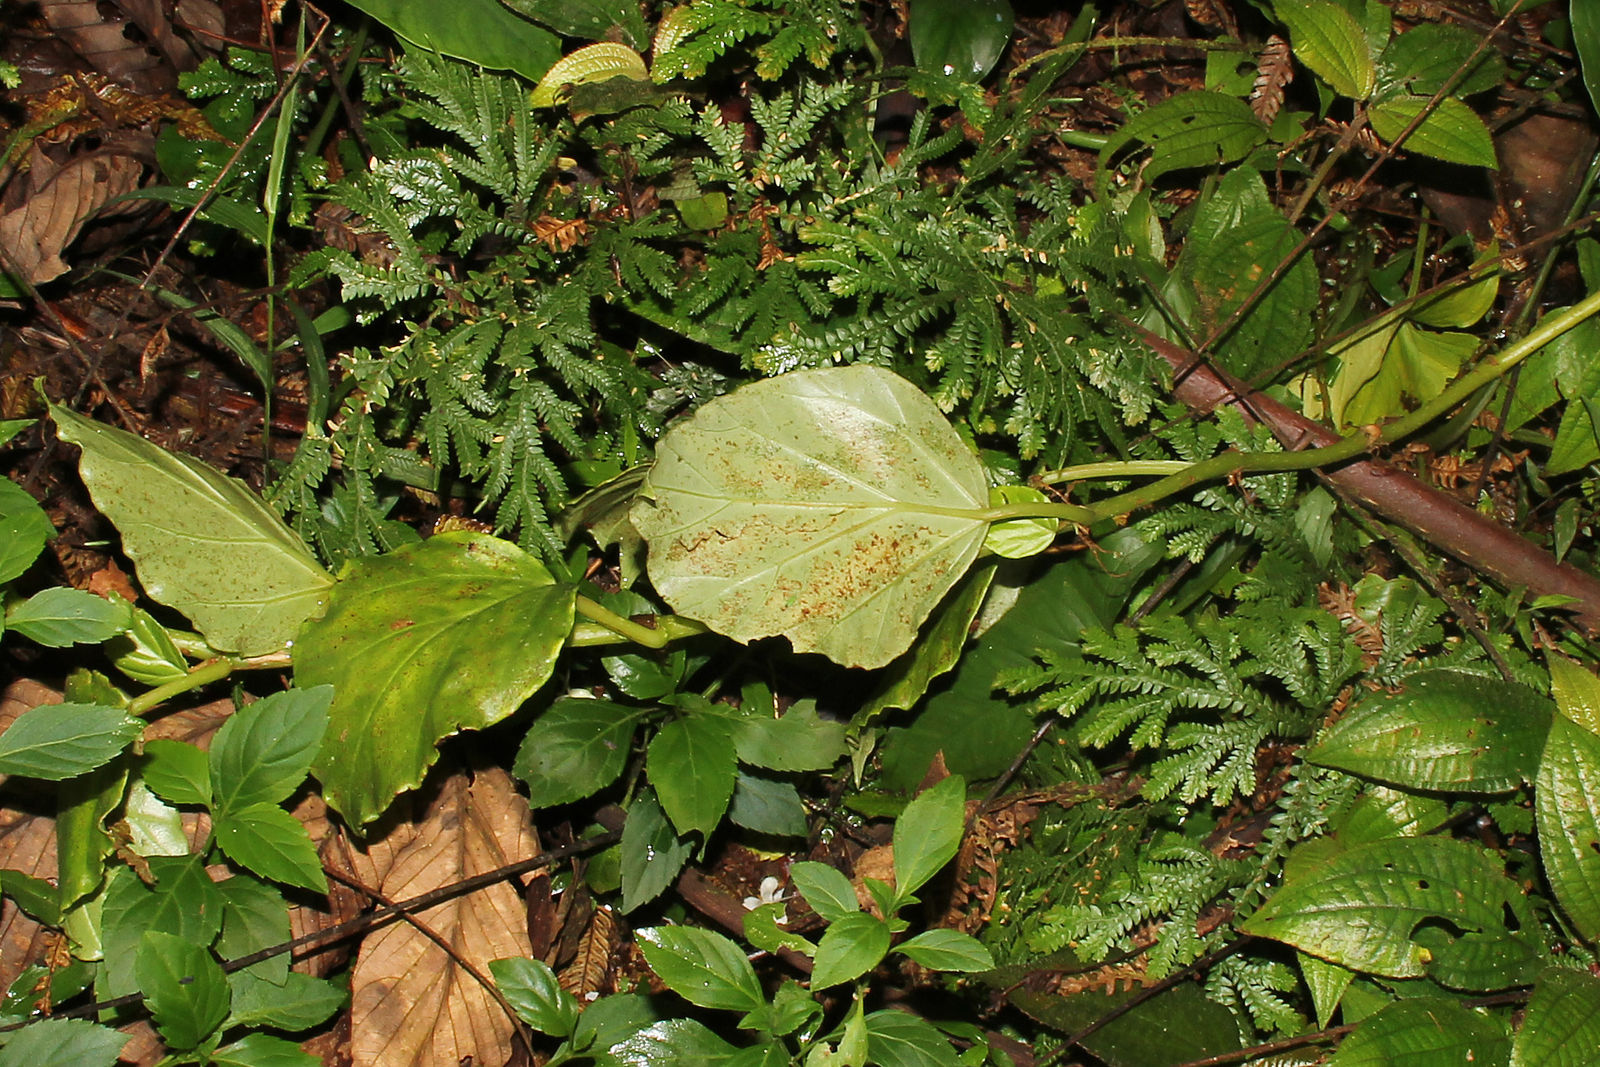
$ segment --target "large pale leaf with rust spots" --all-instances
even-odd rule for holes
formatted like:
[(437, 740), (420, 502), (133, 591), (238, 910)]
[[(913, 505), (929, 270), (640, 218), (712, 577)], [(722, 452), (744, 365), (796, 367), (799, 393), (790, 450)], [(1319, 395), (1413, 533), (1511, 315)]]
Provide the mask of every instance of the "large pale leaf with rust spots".
[(740, 641), (784, 634), (798, 651), (817, 651), (846, 666), (879, 667), (910, 647), (919, 627), (976, 557), (988, 529), (986, 477), (976, 456), (924, 394), (906, 380), (876, 367), (856, 366), (798, 372), (755, 383), (710, 403), (666, 433), (631, 516), (649, 545), (648, 572), (658, 592), (678, 611)]

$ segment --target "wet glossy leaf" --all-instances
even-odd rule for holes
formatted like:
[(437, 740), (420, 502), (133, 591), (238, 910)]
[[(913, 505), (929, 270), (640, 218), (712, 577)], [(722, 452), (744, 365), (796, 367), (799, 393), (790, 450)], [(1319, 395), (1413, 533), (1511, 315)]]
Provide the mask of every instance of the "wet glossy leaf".
[(966, 81), (979, 81), (994, 67), (1009, 40), (1014, 23), (1014, 15), (1009, 0), (910, 0), (908, 10), (911, 46), (915, 64), (922, 71)]
[(1592, 1050), (1600, 1047), (1600, 979), (1581, 971), (1550, 968), (1541, 975), (1527, 1004), (1526, 1015), (1512, 1042), (1511, 1064), (1515, 1067), (1578, 1067), (1589, 1060)]
[[(313, 766), (330, 804), (357, 827), (376, 818), (399, 792), (416, 786), (437, 756), (436, 743), (463, 728), (482, 728), (505, 718), (548, 679), (573, 623), (574, 589), (558, 584), (538, 561), (510, 543), (482, 534), (453, 532), (353, 565), (338, 586), (326, 615), (306, 627), (295, 654), (296, 683), (304, 688), (330, 683), (335, 689), (326, 740)], [(485, 649), (515, 647), (517, 655), (487, 655)]]
[(743, 949), (727, 937), (710, 931), (684, 926), (664, 926), (637, 930), (637, 942), (651, 968), (670, 989), (699, 1007), (748, 1012), (759, 1008), (767, 1002), (760, 983)]
[(1495, 793), (1512, 790), (1535, 776), (1550, 721), (1552, 702), (1525, 686), (1449, 671), (1431, 671), (1410, 676), (1402, 693), (1374, 693), (1334, 725), (1306, 755), (1308, 761), (1409, 788)]
[(988, 500), (983, 466), (926, 395), (905, 380), (880, 368), (861, 365), (793, 373), (751, 384), (707, 404), (667, 433), (633, 511), (633, 522), (650, 544), (649, 573), (656, 588), (675, 609), (741, 641), (786, 634), (798, 651), (818, 651), (847, 666), (880, 667), (909, 647), (923, 621), (974, 560), (988, 527), (980, 516)]
[(191, 457), (168, 452), (131, 433), (89, 420), (58, 405), (50, 406), (61, 438), (81, 446), (80, 471), (97, 508), (118, 528), (125, 553), (135, 562), (141, 584), (152, 598), (187, 615), (214, 648), (249, 655), (273, 652), (290, 644), (302, 624), (319, 610), (333, 581), (297, 535), (246, 485)]
[(1452, 1067), (1465, 1063), (1503, 1063), (1510, 1047), (1508, 1037), (1500, 1020), (1473, 1011), (1456, 1002), (1437, 997), (1422, 997), (1393, 1003), (1361, 1022), (1359, 1029), (1344, 1039), (1333, 1056), (1326, 1061), (1327, 1067), (1384, 1067), (1402, 1062), (1410, 1067)]
[(789, 872), (792, 882), (813, 910), (827, 922), (836, 922), (860, 911), (860, 905), (849, 879), (837, 869), (817, 861), (801, 861), (791, 864)]
[(621, 844), (623, 910), (627, 912), (655, 898), (670, 885), (687, 861), (693, 846), (678, 837), (652, 793), (647, 791), (637, 798), (629, 809)]
[(896, 946), (896, 951), (904, 954), (925, 968), (938, 971), (968, 972), (992, 970), (996, 963), (987, 947), (970, 935), (947, 929), (932, 929), (919, 934)]
[(1552, 724), (1543, 753), (1535, 789), (1535, 809), (1540, 855), (1547, 879), (1562, 910), (1583, 938), (1600, 937), (1600, 736), (1559, 714)]
[(959, 776), (951, 776), (924, 791), (909, 803), (896, 821), (893, 834), (895, 889), (897, 899), (903, 900), (922, 886), (955, 856), (962, 835), (966, 801), (965, 780)]
[(1505, 935), (1511, 900), (1521, 898), (1521, 889), (1506, 877), (1499, 860), (1464, 842), (1440, 838), (1402, 838), (1364, 844), (1307, 867), (1289, 879), (1242, 927), (1245, 932), (1275, 939), (1345, 967), (1391, 977), (1418, 977), (1424, 974), (1427, 954), (1412, 938), (1413, 931), (1428, 919), (1444, 919), (1464, 934)]
[(510, 69), (536, 82), (560, 55), (559, 38), (515, 14), (496, 0), (455, 0), (448, 4), (418, 4), (402, 0), (352, 0), (352, 5), (388, 27), (404, 39), (418, 46), (492, 69)]
[(1369, 50), (1367, 37), (1360, 24), (1343, 6), (1330, 0), (1281, 0), (1275, 6), (1276, 12), (1289, 31), (1291, 44), (1296, 57), (1341, 95), (1363, 101), (1372, 91), (1376, 82), (1376, 69)]
[(544, 961), (525, 958), (508, 958), (491, 961), (488, 966), (498, 988), (516, 1010), (519, 1018), (539, 1032), (559, 1038), (572, 1034), (579, 1012), (577, 1000), (561, 986), (553, 970)]
[(686, 1018), (677, 1018), (653, 1023), (608, 1049), (610, 1061), (622, 1067), (668, 1067), (681, 1064), (702, 1064), (713, 1067), (736, 1057), (741, 1053), (699, 1021)]

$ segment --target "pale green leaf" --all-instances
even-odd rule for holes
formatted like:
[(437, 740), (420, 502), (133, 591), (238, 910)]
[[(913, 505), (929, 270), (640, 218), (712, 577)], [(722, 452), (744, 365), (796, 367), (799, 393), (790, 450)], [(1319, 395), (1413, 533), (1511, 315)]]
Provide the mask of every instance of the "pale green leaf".
[(1403, 838), (1360, 845), (1297, 872), (1242, 926), (1245, 933), (1273, 938), (1347, 968), (1390, 977), (1421, 977), (1428, 955), (1413, 939), (1413, 932), (1428, 919), (1444, 919), (1464, 934), (1506, 935), (1510, 902), (1521, 898), (1521, 889), (1507, 878), (1498, 859), (1469, 844), (1443, 838)]
[[(1492, 136), (1484, 122), (1468, 105), (1452, 97), (1439, 99), (1436, 107), (1406, 139), (1402, 147), (1408, 151), (1452, 163), (1497, 169), (1498, 165)], [(1369, 111), (1369, 119), (1374, 132), (1387, 141), (1394, 141), (1429, 104), (1428, 97), (1403, 95), (1389, 98), (1374, 104)]]
[(528, 785), (530, 803), (534, 808), (552, 807), (584, 798), (609, 785), (622, 771), (629, 754), (632, 736), (639, 719), (646, 714), (645, 710), (601, 700), (578, 698), (561, 698), (538, 717), (523, 739), (514, 766), (514, 774)]
[(43, 1019), (30, 1023), (11, 1035), (4, 1048), (0, 1048), (0, 1067), (39, 1067), (51, 1064), (71, 1064), (75, 1067), (115, 1067), (120, 1052), (130, 1039), (128, 1035), (85, 1020), (75, 1019)]
[(935, 875), (957, 852), (963, 832), (966, 802), (965, 781), (961, 776), (950, 776), (922, 792), (909, 803), (896, 821), (893, 833), (895, 887), (896, 899), (903, 901)]
[(1592, 733), (1600, 735), (1600, 680), (1593, 672), (1564, 656), (1550, 655), (1547, 659), (1553, 697), (1561, 714), (1577, 725)]
[(147, 930), (141, 939), (135, 969), (139, 985), (157, 1028), (168, 1045), (181, 1050), (194, 1048), (221, 1025), (228, 1013), (230, 997), (229, 988), (222, 968), (208, 949), (174, 934), (156, 930)]
[(1296, 957), (1304, 984), (1310, 992), (1319, 1028), (1326, 1028), (1344, 993), (1355, 976), (1353, 971), (1298, 950)]
[(1512, 1041), (1511, 1067), (1582, 1067), (1593, 1062), (1593, 1051), (1600, 1047), (1600, 979), (1582, 971), (1551, 968), (1541, 974), (1528, 1001), (1523, 1021)]
[(635, 50), (625, 45), (609, 42), (600, 42), (579, 49), (562, 57), (550, 67), (528, 98), (529, 107), (546, 108), (554, 106), (562, 92), (571, 86), (602, 82), (618, 77), (648, 82), (649, 74), (642, 56)]
[(736, 756), (729, 723), (716, 715), (697, 714), (666, 722), (649, 745), (647, 757), (647, 772), (662, 807), (680, 834), (695, 832), (708, 837), (720, 822), (731, 797), (736, 777)]
[(1509, 1039), (1500, 1020), (1471, 1010), (1454, 1001), (1436, 997), (1421, 997), (1393, 1003), (1361, 1022), (1359, 1029), (1344, 1039), (1333, 1056), (1326, 1061), (1327, 1067), (1385, 1067), (1402, 1063), (1410, 1067), (1457, 1067), (1462, 1064), (1492, 1064), (1504, 1062), (1509, 1050)]
[(1323, 735), (1304, 757), (1311, 762), (1412, 789), (1490, 793), (1510, 791), (1535, 777), (1551, 714), (1551, 702), (1525, 686), (1444, 670), (1411, 675), (1400, 693), (1380, 692), (1365, 699)]
[(329, 708), (334, 694), (330, 686), (284, 690), (236, 710), (217, 731), (209, 751), (210, 778), (218, 815), (254, 804), (278, 804), (303, 784), (327, 728)]
[[(1001, 521), (992, 525), (983, 543), (984, 550), (1006, 558), (1027, 558), (1041, 553), (1053, 544), (1058, 532), (1057, 523), (1047, 518), (1023, 518)], [(990, 488), (990, 503), (994, 506), (1029, 503), (1050, 504), (1050, 498), (1039, 489), (1022, 485), (1004, 485)]]
[(61, 438), (81, 446), (80, 472), (98, 509), (118, 528), (124, 550), (137, 566), (141, 585), (152, 598), (187, 615), (214, 648), (246, 655), (264, 654), (288, 646), (305, 620), (321, 609), (333, 581), (294, 532), (244, 484), (191, 457), (168, 452), (131, 433), (89, 420), (59, 405), (50, 406)]
[(860, 905), (849, 879), (837, 869), (817, 861), (799, 861), (790, 865), (789, 875), (792, 882), (816, 914), (828, 922), (836, 922), (861, 911)]
[[(330, 803), (355, 827), (375, 819), (399, 792), (416, 786), (437, 756), (436, 743), (461, 729), (488, 727), (510, 714), (549, 678), (573, 623), (574, 588), (556, 584), (540, 562), (508, 542), (482, 534), (452, 532), (353, 565), (341, 581), (324, 616), (306, 628), (295, 651), (296, 682), (304, 688), (331, 683), (335, 691), (325, 743), (312, 767)], [(516, 648), (516, 655), (486, 655), (494, 648)]]
[(0, 737), (0, 773), (55, 780), (74, 777), (110, 762), (138, 736), (146, 724), (117, 708), (86, 704), (62, 703), (33, 708), (19, 715)]
[(660, 439), (657, 459), (632, 513), (634, 524), (650, 544), (649, 572), (656, 589), (676, 610), (742, 642), (786, 634), (798, 651), (818, 651), (847, 666), (880, 667), (910, 647), (921, 624), (973, 561), (986, 533), (987, 484), (980, 462), (927, 396), (903, 379), (879, 368), (861, 365), (792, 373), (746, 386), (701, 408)]
[(972, 972), (992, 970), (996, 963), (987, 947), (970, 935), (949, 929), (932, 929), (917, 935), (897, 945), (895, 949), (927, 969), (937, 971)]
[(187, 855), (190, 850), (190, 840), (184, 829), (182, 813), (152, 792), (141, 779), (129, 784), (123, 808), (123, 821), (127, 826), (129, 851), (141, 856), (162, 856), (171, 857)]
[(1438, 395), (1457, 374), (1463, 362), (1478, 349), (1480, 341), (1470, 333), (1425, 331), (1408, 322), (1401, 322), (1395, 331), (1374, 374), (1356, 389), (1340, 412), (1345, 425), (1365, 425), (1408, 412), (1424, 401)]
[(1359, 22), (1342, 5), (1331, 0), (1278, 0), (1274, 10), (1289, 31), (1291, 46), (1296, 57), (1321, 78), (1339, 95), (1364, 101), (1372, 92), (1376, 83), (1376, 69), (1370, 50), (1367, 36)]
[(234, 862), (264, 878), (324, 893), (327, 885), (316, 850), (303, 823), (276, 804), (257, 803), (214, 813), (216, 841)]
[(810, 986), (813, 991), (819, 991), (855, 979), (877, 965), (890, 949), (891, 935), (887, 925), (875, 916), (862, 912), (846, 915), (830, 925), (819, 942), (813, 964)]
[(536, 82), (560, 56), (560, 41), (555, 35), (518, 16), (497, 0), (457, 0), (444, 4), (419, 4), (401, 0), (352, 0), (352, 6), (367, 14), (415, 45), (487, 68), (512, 70)]
[(489, 968), (496, 985), (516, 1011), (519, 1018), (537, 1031), (559, 1039), (572, 1034), (579, 1012), (579, 1005), (571, 993), (561, 987), (553, 970), (544, 961), (525, 958), (507, 958), (490, 961)]
[(675, 1018), (650, 1024), (608, 1049), (608, 1062), (616, 1067), (666, 1067), (670, 1065), (689, 1064), (716, 1067), (738, 1056), (740, 1052), (700, 1022), (686, 1018)]
[(147, 612), (136, 607), (132, 609), (131, 623), (125, 632), (110, 639), (103, 647), (116, 668), (134, 680), (153, 687), (176, 681), (187, 674), (188, 665), (167, 630)]
[(1600, 737), (1561, 714), (1552, 724), (1544, 750), (1535, 789), (1535, 811), (1540, 854), (1545, 874), (1558, 904), (1583, 938), (1592, 940), (1600, 935)]
[(42, 591), (10, 607), (5, 613), (5, 624), (7, 628), (42, 645), (59, 648), (74, 644), (98, 643), (109, 639), (128, 627), (132, 621), (130, 605), (119, 597), (107, 599), (85, 591), (67, 587), (53, 587)]
[(760, 983), (743, 949), (729, 938), (715, 932), (687, 926), (660, 926), (636, 931), (636, 941), (651, 968), (670, 989), (699, 1007), (747, 1012), (756, 1010), (767, 1002)]

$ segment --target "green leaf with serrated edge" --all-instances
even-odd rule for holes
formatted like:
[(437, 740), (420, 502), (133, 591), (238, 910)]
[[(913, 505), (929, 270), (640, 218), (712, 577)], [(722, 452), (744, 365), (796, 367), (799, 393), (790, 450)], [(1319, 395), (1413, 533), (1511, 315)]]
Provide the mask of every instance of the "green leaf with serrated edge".
[(802, 936), (787, 929), (781, 920), (787, 920), (787, 908), (781, 901), (757, 906), (747, 911), (742, 919), (745, 938), (754, 947), (770, 953), (786, 949), (797, 951), (808, 957), (814, 956), (816, 946)]
[(881, 1067), (954, 1067), (959, 1062), (954, 1048), (947, 1037), (928, 1021), (906, 1011), (882, 1010), (865, 1015), (869, 1061)]
[(1572, 0), (1569, 11), (1569, 18), (1573, 45), (1579, 57), (1581, 73), (1593, 107), (1600, 112), (1600, 13), (1593, 5), (1582, 0)]
[(650, 967), (669, 988), (697, 1006), (722, 1010), (753, 1011), (763, 1005), (766, 999), (759, 980), (743, 949), (729, 938), (711, 931), (685, 926), (664, 926), (637, 930), (636, 940)]
[[(809, 991), (792, 979), (786, 979), (774, 994), (769, 1002), (756, 1011), (747, 1014), (739, 1023), (740, 1028), (760, 1030), (772, 1035), (780, 1037), (793, 1033), (822, 1018), (823, 1010)], [(785, 1056), (780, 1062), (786, 1064), (790, 1061)]]
[(1135, 115), (1103, 145), (1098, 159), (1102, 183), (1109, 181), (1108, 163), (1125, 145), (1138, 142), (1152, 146), (1152, 158), (1142, 174), (1147, 185), (1167, 173), (1178, 170), (1237, 162), (1267, 138), (1267, 128), (1244, 101), (1218, 93), (1201, 90), (1177, 94)]
[(7, 582), (19, 576), (31, 566), (48, 540), (55, 536), (55, 529), (44, 511), (29, 493), (8, 479), (0, 478), (0, 582)]
[(229, 1005), (229, 987), (221, 967), (208, 949), (172, 934), (149, 929), (142, 936), (135, 967), (138, 983), (157, 1028), (168, 1045), (177, 1050), (192, 1049), (217, 1029), (227, 1016)]
[(124, 750), (143, 730), (145, 723), (127, 715), (122, 709), (95, 705), (63, 703), (32, 708), (18, 716), (0, 737), (0, 772), (52, 780), (71, 778), (107, 764)]
[(804, 837), (807, 832), (806, 810), (796, 787), (790, 782), (741, 772), (737, 776), (727, 815), (734, 824), (757, 833), (778, 836)]
[(1334, 1054), (1326, 1062), (1328, 1067), (1384, 1067), (1402, 1062), (1410, 1067), (1453, 1067), (1466, 1063), (1504, 1063), (1511, 1045), (1503, 1023), (1496, 1018), (1475, 1012), (1452, 1000), (1436, 997), (1419, 997), (1395, 1002), (1362, 1021), (1358, 1029), (1343, 1040)]
[(120, 598), (107, 599), (82, 590), (66, 587), (54, 587), (40, 592), (10, 607), (4, 615), (7, 628), (42, 645), (59, 648), (75, 644), (100, 643), (118, 634), (132, 624), (130, 606)]
[(212, 797), (209, 755), (194, 745), (169, 739), (153, 739), (145, 743), (141, 773), (148, 788), (168, 803), (180, 805), (209, 806)]
[(734, 739), (739, 760), (750, 765), (780, 771), (828, 770), (845, 754), (845, 724), (819, 716), (814, 700), (803, 700), (792, 705), (780, 716), (753, 715), (734, 720)]
[[(287, 902), (278, 888), (248, 874), (238, 873), (217, 885), (223, 901), (223, 922), (215, 947), (222, 960), (233, 960), (288, 941), (291, 933)], [(275, 987), (282, 987), (289, 972), (288, 953), (281, 953), (253, 964), (245, 970), (230, 975), (230, 981), (243, 975), (257, 977)]]
[(1344, 993), (1354, 976), (1354, 972), (1301, 951), (1296, 951), (1296, 958), (1304, 984), (1310, 992), (1319, 1028), (1326, 1028)]
[(933, 620), (910, 650), (885, 668), (887, 681), (874, 697), (854, 713), (848, 727), (849, 736), (857, 736), (884, 711), (892, 709), (910, 709), (928, 690), (933, 681), (956, 666), (971, 636), (972, 625), (994, 581), (997, 568), (991, 561), (975, 566), (937, 610)]
[(953, 775), (922, 792), (910, 802), (896, 821), (893, 834), (895, 889), (898, 899), (906, 899), (930, 879), (956, 855), (963, 831), (966, 798), (964, 777)]
[(995, 962), (988, 948), (971, 935), (948, 929), (935, 929), (923, 932), (897, 945), (894, 949), (927, 969), (937, 971), (966, 972), (994, 970)]
[(736, 756), (729, 723), (718, 716), (699, 713), (665, 723), (647, 748), (647, 773), (660, 803), (679, 833), (697, 832), (708, 837), (721, 820), (731, 797), (736, 774)]
[(292, 1032), (303, 1031), (320, 1025), (346, 1006), (349, 998), (346, 990), (332, 982), (290, 970), (282, 983), (276, 984), (249, 972), (230, 974), (231, 1004), (227, 1027), (270, 1028)]
[(603, 700), (572, 698), (559, 699), (534, 722), (522, 741), (514, 766), (514, 774), (528, 786), (530, 804), (535, 808), (553, 807), (589, 796), (615, 781), (627, 762), (634, 730), (647, 711)]
[(1547, 698), (1520, 684), (1441, 670), (1410, 675), (1400, 693), (1381, 692), (1367, 697), (1324, 734), (1304, 756), (1310, 762), (1412, 789), (1493, 793), (1509, 791), (1535, 778), (1553, 706)]
[(203, 856), (180, 858), (153, 858), (148, 861), (158, 880), (153, 888), (145, 886), (129, 868), (116, 868), (109, 873), (101, 907), (101, 927), (105, 958), (96, 980), (96, 994), (103, 998), (125, 995), (138, 989), (134, 967), (143, 934), (151, 929), (173, 934), (192, 944), (211, 945), (221, 927), (224, 905), (217, 887), (204, 872)]
[[(1402, 147), (1407, 151), (1452, 163), (1496, 169), (1498, 165), (1492, 135), (1483, 120), (1466, 104), (1452, 97), (1445, 97), (1437, 102), (1437, 106), (1406, 139)], [(1430, 98), (1405, 95), (1394, 97), (1375, 103), (1369, 110), (1369, 120), (1374, 132), (1386, 141), (1394, 141), (1428, 105)]]
[(702, 1023), (686, 1018), (676, 1018), (653, 1023), (607, 1049), (610, 1062), (621, 1067), (666, 1067), (673, 1064), (721, 1064), (738, 1056), (740, 1051), (718, 1036)]
[(560, 41), (555, 35), (520, 17), (496, 0), (462, 0), (442, 5), (420, 5), (403, 0), (353, 0), (352, 5), (380, 22), (413, 45), (494, 70), (513, 70), (536, 83), (560, 55)]
[(891, 940), (890, 928), (880, 919), (860, 911), (842, 917), (830, 925), (818, 943), (810, 984), (812, 991), (819, 991), (855, 979), (877, 965), (889, 951)]
[(0, 1048), (0, 1067), (38, 1067), (49, 1064), (71, 1064), (75, 1067), (116, 1067), (121, 1049), (130, 1041), (129, 1035), (85, 1020), (71, 1019), (44, 1019), (29, 1024), (11, 1034), (4, 1048)]
[(127, 630), (105, 642), (105, 652), (117, 669), (134, 680), (149, 686), (160, 686), (184, 677), (188, 670), (187, 663), (166, 629), (144, 610), (133, 607), (132, 620)]
[(845, 666), (880, 667), (911, 646), (921, 624), (974, 560), (988, 526), (980, 516), (987, 503), (986, 477), (978, 459), (926, 395), (909, 382), (881, 368), (858, 365), (790, 373), (748, 385), (706, 404), (670, 429), (658, 444), (657, 459), (631, 515), (650, 546), (649, 573), (656, 590), (677, 610), (741, 642), (785, 634), (797, 651), (819, 651)]
[(1291, 46), (1296, 57), (1321, 78), (1339, 95), (1365, 101), (1376, 85), (1376, 69), (1369, 49), (1367, 36), (1358, 22), (1343, 6), (1330, 0), (1279, 0), (1275, 5), (1276, 14), (1289, 31)]
[(1378, 60), (1377, 95), (1386, 95), (1392, 88), (1403, 87), (1418, 95), (1431, 96), (1457, 75), (1462, 66), (1470, 61), (1468, 73), (1452, 85), (1452, 95), (1464, 97), (1495, 88), (1506, 74), (1504, 61), (1495, 49), (1487, 49), (1472, 58), (1478, 47), (1479, 35), (1459, 25), (1440, 23), (1423, 23), (1395, 36), (1384, 49)]
[(317, 1067), (322, 1063), (321, 1059), (306, 1052), (295, 1042), (273, 1035), (254, 1033), (218, 1049), (209, 1056), (209, 1063), (215, 1067)]
[(326, 893), (327, 885), (317, 853), (304, 825), (291, 814), (275, 804), (259, 803), (214, 812), (214, 830), (217, 842), (233, 861), (263, 878)]
[(1500, 861), (1466, 842), (1435, 838), (1381, 840), (1349, 849), (1290, 878), (1241, 928), (1246, 933), (1272, 938), (1351, 969), (1389, 977), (1421, 977), (1425, 972), (1426, 953), (1410, 937), (1419, 924), (1431, 919), (1443, 919), (1467, 934), (1506, 935), (1509, 902), (1521, 895), (1521, 889), (1506, 877)]
[(630, 994), (619, 994), (601, 998), (586, 1007), (580, 1015), (571, 1040), (571, 1048), (608, 1050), (629, 1036), (642, 1030), (658, 1018), (649, 1000), (642, 996)]
[(281, 691), (235, 711), (216, 732), (209, 751), (210, 773), (217, 810), (225, 812), (258, 804), (278, 804), (303, 784), (327, 728), (333, 690), (329, 685)]
[(677, 836), (652, 792), (647, 791), (639, 796), (629, 808), (621, 843), (622, 895), (624, 912), (628, 912), (656, 897), (671, 884), (686, 863), (692, 848), (690, 844)]
[(97, 508), (118, 528), (124, 550), (136, 565), (141, 585), (152, 598), (186, 615), (214, 648), (246, 655), (265, 654), (288, 646), (305, 620), (319, 611), (333, 582), (297, 535), (245, 485), (190, 457), (167, 452), (131, 433), (94, 422), (57, 405), (50, 406), (61, 438), (81, 446), (80, 473)]
[(1512, 1039), (1511, 1067), (1577, 1067), (1591, 1061), (1591, 1050), (1600, 1048), (1600, 979), (1582, 971), (1551, 968), (1541, 974), (1528, 1001), (1522, 1023)]
[(1014, 13), (1008, 0), (910, 0), (907, 11), (913, 59), (918, 69), (924, 72), (970, 82), (980, 81), (993, 69), (1010, 38), (1014, 23)]
[(1586, 668), (1562, 656), (1552, 655), (1547, 658), (1553, 697), (1562, 716), (1591, 733), (1600, 735), (1600, 678)]
[[(1047, 518), (1022, 518), (993, 523), (983, 541), (983, 549), (1006, 558), (1027, 558), (1043, 552), (1053, 544), (1058, 532), (1058, 523)], [(1044, 492), (1030, 486), (1016, 485), (1003, 485), (990, 488), (990, 503), (994, 507), (1023, 503), (1048, 504), (1051, 500)]]
[(489, 970), (500, 992), (512, 1006), (521, 1020), (537, 1031), (559, 1039), (572, 1034), (579, 1013), (579, 1004), (571, 993), (561, 987), (553, 970), (544, 961), (525, 958), (508, 958), (490, 961)]
[(1547, 879), (1563, 912), (1586, 940), (1600, 936), (1600, 737), (1562, 715), (1555, 718), (1546, 742), (1535, 789), (1535, 811), (1540, 854)]
[(836, 922), (861, 910), (853, 887), (847, 877), (835, 868), (816, 861), (801, 861), (790, 864), (789, 875), (791, 881), (817, 915), (829, 922)]
[[(330, 803), (355, 827), (377, 818), (399, 792), (416, 786), (437, 757), (436, 743), (462, 729), (487, 727), (505, 718), (548, 679), (573, 624), (574, 587), (556, 584), (541, 563), (511, 543), (479, 533), (452, 532), (350, 565), (324, 616), (306, 627), (295, 650), (296, 683), (304, 688), (331, 683), (335, 692), (326, 740), (312, 767)], [(516, 647), (516, 656), (486, 656), (485, 649)]]

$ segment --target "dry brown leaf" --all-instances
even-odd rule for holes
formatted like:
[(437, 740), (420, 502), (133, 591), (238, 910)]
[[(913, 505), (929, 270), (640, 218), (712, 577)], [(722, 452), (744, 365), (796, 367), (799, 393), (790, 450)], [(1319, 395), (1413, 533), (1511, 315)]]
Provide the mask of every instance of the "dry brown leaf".
[[(0, 808), (0, 868), (17, 870), (38, 878), (54, 880), (57, 875), (57, 853), (54, 818), (27, 810), (36, 806), (31, 803), (18, 803), (18, 797), (8, 795), (6, 804)], [(0, 988), (8, 988), (26, 967), (44, 959), (57, 935), (27, 917), (8, 898), (0, 909)], [(61, 703), (61, 693), (38, 682), (24, 679), (14, 682), (0, 694), (0, 732), (8, 727), (24, 711), (39, 705)]]
[(1272, 35), (1268, 39), (1258, 59), (1257, 73), (1250, 98), (1250, 105), (1254, 114), (1263, 122), (1270, 124), (1276, 117), (1284, 101), (1284, 89), (1293, 78), (1293, 66), (1291, 60), (1291, 52), (1288, 42), (1278, 35)]
[(85, 223), (109, 201), (138, 187), (143, 165), (130, 156), (96, 152), (74, 158), (53, 173), (41, 165), (31, 169), (27, 178), (36, 184), (20, 207), (0, 217), (0, 251), (4, 252), (6, 269), (37, 285), (57, 277), (70, 269), (60, 255), (75, 240)]
[[(500, 1064), (510, 1056), (514, 1024), (491, 995), (438, 945), (407, 922), (396, 922), (366, 937), (352, 973), (351, 1044), (354, 1063), (366, 1067), (424, 1067), (461, 1062)], [(508, 774), (498, 769), (484, 769), (471, 776), (460, 772), (442, 781), (419, 821), (391, 832), (407, 840), (380, 863), (387, 868), (375, 888), (388, 900), (403, 900), (524, 859), (539, 850), (526, 801), (515, 790)], [(453, 953), (486, 974), (489, 960), (530, 955), (522, 901), (512, 884), (499, 883), (422, 911), (414, 917), (450, 946)]]
[(615, 918), (609, 906), (602, 905), (592, 910), (589, 924), (580, 940), (575, 958), (558, 976), (558, 985), (583, 1001), (591, 994), (603, 994), (611, 991), (610, 966), (614, 948)]

